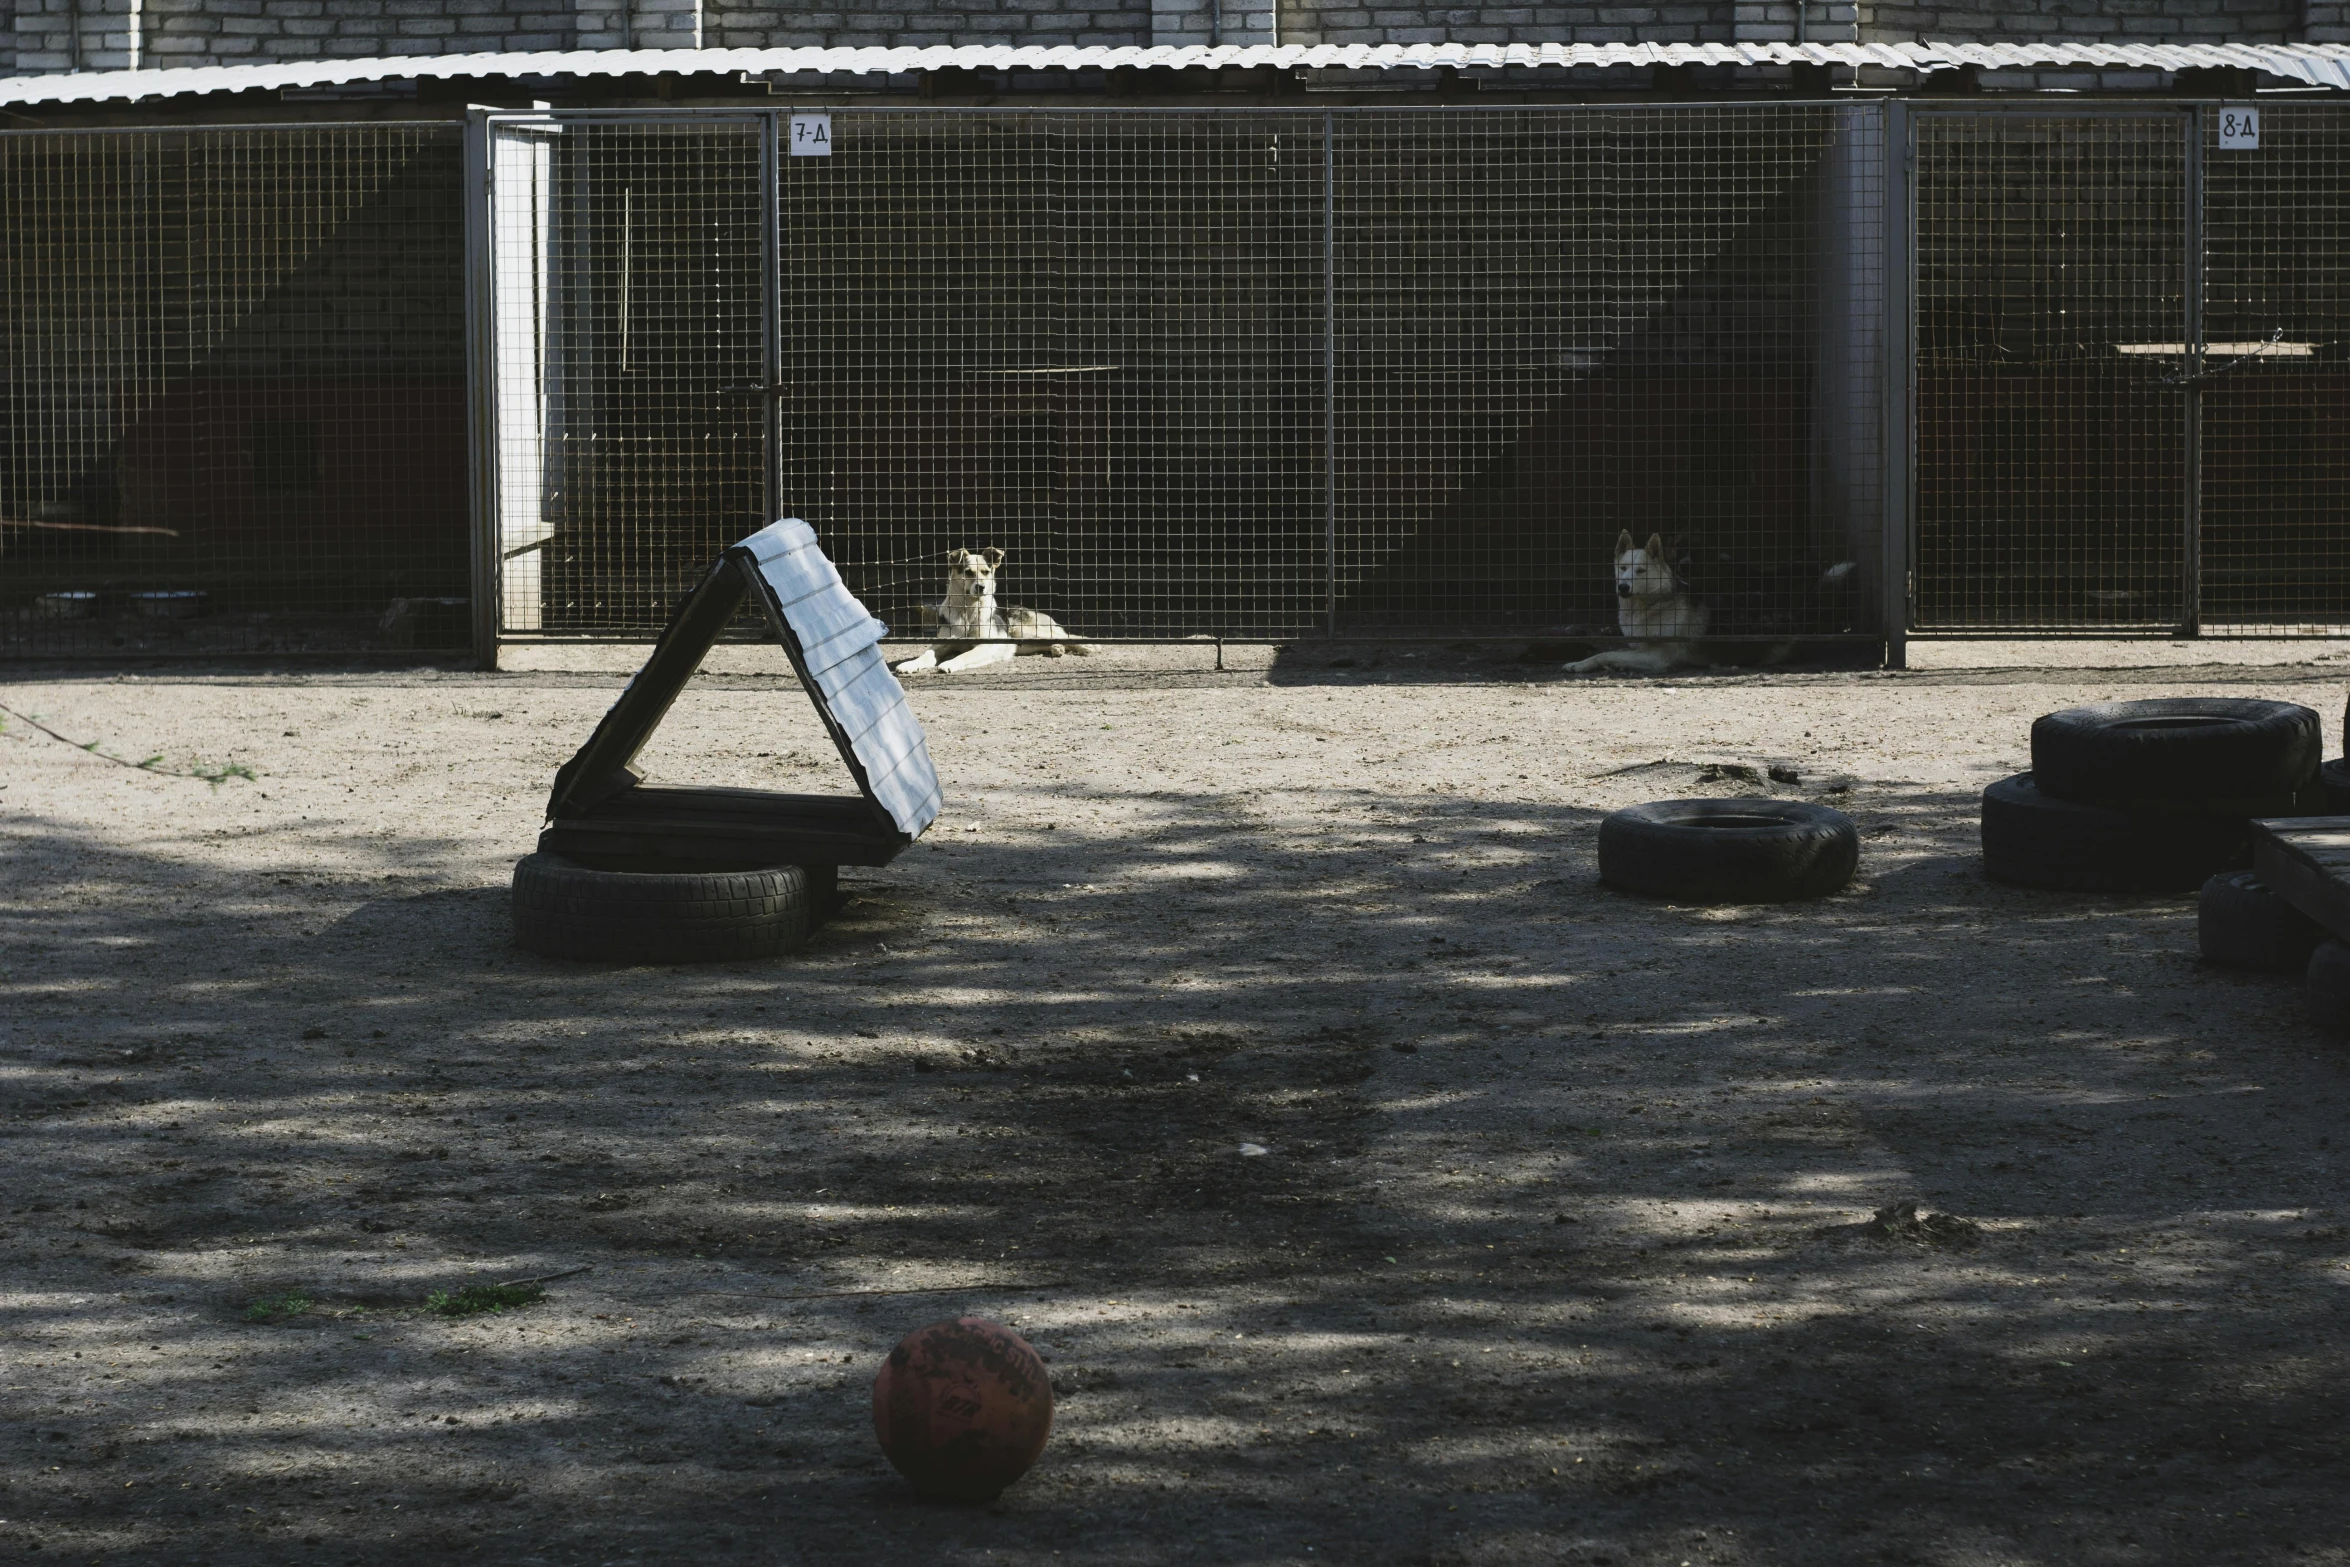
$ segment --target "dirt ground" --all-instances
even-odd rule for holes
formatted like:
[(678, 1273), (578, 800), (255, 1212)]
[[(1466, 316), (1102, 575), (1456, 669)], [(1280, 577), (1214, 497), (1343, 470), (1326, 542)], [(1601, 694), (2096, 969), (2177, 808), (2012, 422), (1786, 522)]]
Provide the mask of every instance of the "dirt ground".
[[(1497, 651), (1382, 649), (1118, 652), (917, 684), (948, 814), (791, 961), (676, 969), (559, 964), (510, 946), (505, 891), (554, 773), (620, 687), (612, 656), (539, 655), (526, 670), (0, 669), (0, 703), (125, 757), (251, 768), (217, 786), (117, 766), (7, 720), (0, 778), (0, 1561), (96, 1563), (1077, 1563), (2350, 1564), (2343, 1466), (2346, 1052), (2305, 1025), (2294, 984), (2198, 967), (2191, 900), (2042, 895), (1986, 883), (1975, 856), (1976, 793), (2023, 762), (2031, 717), (2090, 698), (2212, 691), (2307, 701), (2336, 749), (2350, 661), (2339, 646), (1920, 649), (1915, 671), (1577, 680)], [(1601, 815), (1639, 799), (1761, 790), (1701, 767), (1784, 765), (1862, 825), (1861, 880), (1825, 904), (1738, 910), (1659, 906), (1599, 888), (1591, 848)], [(964, 1311), (1014, 1323), (1053, 1363), (1057, 1435), (1031, 1475), (985, 1510), (916, 1505), (874, 1449), (866, 1399), (881, 1354), (909, 1327)], [(688, 693), (647, 759), (661, 779), (847, 787), (772, 651), (729, 648)], [(434, 1290), (558, 1274), (539, 1305), (455, 1319), (422, 1309)], [(1871, 1212), (1903, 1198), (1975, 1226), (1874, 1231)]]

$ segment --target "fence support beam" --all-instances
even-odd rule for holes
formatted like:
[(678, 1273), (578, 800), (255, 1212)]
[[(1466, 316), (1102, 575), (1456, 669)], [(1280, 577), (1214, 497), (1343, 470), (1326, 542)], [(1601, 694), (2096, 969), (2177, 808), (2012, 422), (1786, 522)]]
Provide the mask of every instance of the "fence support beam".
[(2184, 488), (2182, 526), (2182, 636), (2200, 635), (2200, 573), (2202, 408), (2200, 380), (2204, 361), (2205, 234), (2204, 230), (2205, 106), (2190, 108), (2183, 118), (2185, 180), (2183, 226), (2185, 237), (2183, 352)]
[(469, 109), (466, 125), (464, 184), (464, 297), (467, 403), (471, 642), (477, 669), (497, 669), (501, 623), (496, 454), (497, 430), (491, 301), (492, 239), (488, 110)]
[(1915, 491), (1913, 410), (1915, 402), (1916, 328), (1914, 119), (1908, 104), (1895, 100), (1886, 104), (1885, 321), (1882, 337), (1885, 359), (1881, 381), (1883, 475), (1884, 479), (1881, 611), (1888, 669), (1905, 669), (1911, 602), (1913, 507)]

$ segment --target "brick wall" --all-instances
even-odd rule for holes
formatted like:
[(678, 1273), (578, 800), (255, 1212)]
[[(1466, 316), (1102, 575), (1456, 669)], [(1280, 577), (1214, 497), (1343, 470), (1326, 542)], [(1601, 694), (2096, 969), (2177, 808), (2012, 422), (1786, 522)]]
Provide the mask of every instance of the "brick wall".
[(1869, 40), (1902, 41), (1943, 39), (2076, 37), (2128, 41), (2196, 43), (2277, 43), (2303, 40), (2304, 13), (2339, 12), (2347, 8), (2329, 0), (2042, 0), (2020, 5), (1994, 0), (1923, 0), (1860, 0), (1861, 35)]
[(320, 57), (550, 49), (1006, 44), (1073, 45), (1429, 42), (1895, 40), (2061, 36), (2189, 42), (2350, 41), (2350, 0), (1715, 0), (1652, 0), (1643, 4), (1550, 0), (1433, 6), (1386, 0), (0, 0), (0, 71), (41, 72)]

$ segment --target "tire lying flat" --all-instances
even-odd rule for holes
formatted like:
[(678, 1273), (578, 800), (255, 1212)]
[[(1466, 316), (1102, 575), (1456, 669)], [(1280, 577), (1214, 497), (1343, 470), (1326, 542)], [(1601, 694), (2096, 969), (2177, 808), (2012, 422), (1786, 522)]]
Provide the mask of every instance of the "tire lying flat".
[(2318, 773), (2322, 743), (2318, 714), (2298, 704), (2243, 699), (2197, 697), (2092, 704), (2045, 715), (2034, 722), (2031, 733), (2032, 774), (2043, 796), (2128, 809), (2184, 807), (2245, 816), (2294, 814), (2296, 798)]
[(2313, 951), (2305, 972), (2304, 999), (2308, 1016), (2319, 1028), (2336, 1035), (2350, 1035), (2350, 946), (2328, 939)]
[(2204, 883), (2198, 898), (2198, 933), (2200, 954), (2208, 961), (2226, 967), (2271, 973), (2305, 974), (2312, 952), (2327, 939), (2324, 930), (2260, 881), (2247, 869), (2215, 875)]
[(2023, 773), (1998, 781), (1984, 791), (1981, 810), (1981, 844), (1986, 872), (1994, 879), (2016, 885), (2060, 890), (2141, 893), (2194, 892), (2213, 875), (2250, 866), (2250, 838), (2246, 817), (2183, 811), (2124, 810), (2051, 797), (2037, 789), (2033, 773)]
[(769, 958), (798, 950), (820, 918), (819, 901), (829, 877), (795, 866), (727, 872), (621, 871), (591, 868), (554, 854), (539, 851), (518, 862), (512, 883), (515, 942), (526, 950), (550, 957), (641, 963), (670, 963)]
[(1602, 822), (1597, 844), (1602, 882), (1624, 892), (1693, 903), (1760, 903), (1819, 898), (1847, 886), (1858, 863), (1858, 837), (1851, 820), (1838, 811), (1802, 802), (1765, 799), (1699, 799), (1653, 802), (1614, 812)]

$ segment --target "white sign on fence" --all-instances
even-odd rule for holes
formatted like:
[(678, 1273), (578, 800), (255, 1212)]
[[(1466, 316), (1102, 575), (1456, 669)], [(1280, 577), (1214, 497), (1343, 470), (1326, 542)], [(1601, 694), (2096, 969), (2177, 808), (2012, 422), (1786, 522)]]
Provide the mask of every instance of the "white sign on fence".
[(2218, 146), (2224, 150), (2260, 150), (2260, 110), (2253, 107), (2223, 105), (2218, 110)]
[(789, 155), (797, 157), (808, 156), (830, 156), (833, 150), (831, 119), (829, 114), (794, 114), (789, 121)]

